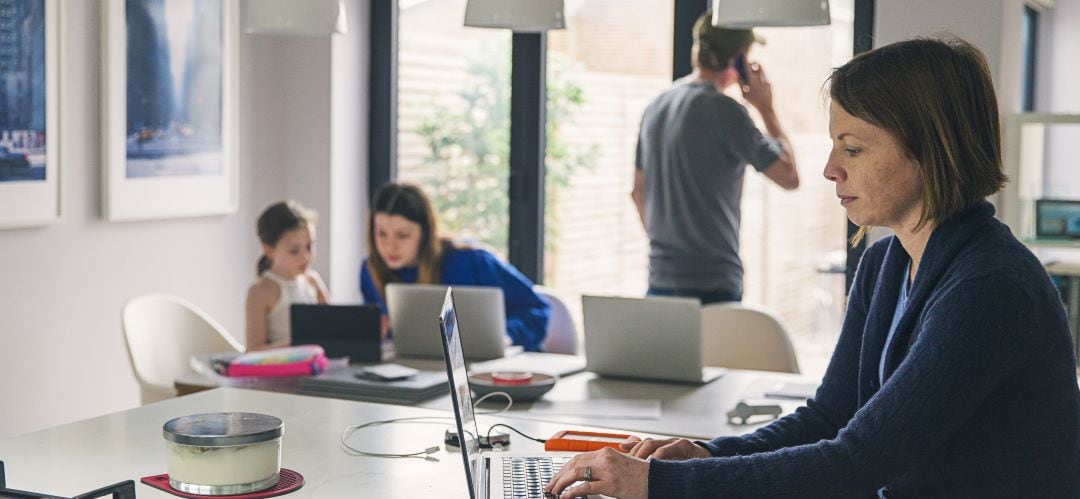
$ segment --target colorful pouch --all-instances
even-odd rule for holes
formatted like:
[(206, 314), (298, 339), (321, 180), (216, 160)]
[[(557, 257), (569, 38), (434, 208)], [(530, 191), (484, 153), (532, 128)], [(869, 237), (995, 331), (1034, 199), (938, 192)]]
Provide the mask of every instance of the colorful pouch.
[(218, 369), (221, 374), (231, 377), (282, 377), (314, 375), (325, 371), (328, 360), (322, 347), (318, 345), (301, 345), (272, 349), (242, 354), (231, 359)]

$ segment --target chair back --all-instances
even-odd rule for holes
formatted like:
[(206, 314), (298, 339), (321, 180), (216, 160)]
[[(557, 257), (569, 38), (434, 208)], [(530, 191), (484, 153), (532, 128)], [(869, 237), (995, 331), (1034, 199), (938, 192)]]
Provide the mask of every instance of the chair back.
[(551, 306), (551, 314), (544, 343), (544, 351), (551, 353), (569, 354), (573, 355), (579, 352), (579, 338), (576, 327), (566, 304), (552, 289), (544, 286), (535, 285), (533, 289), (540, 296)]
[(194, 305), (178, 297), (166, 295), (146, 295), (129, 300), (123, 308), (122, 319), (125, 341), (134, 374), (140, 386), (143, 404), (165, 399), (175, 396), (174, 381), (177, 376), (190, 370), (190, 359), (192, 355), (226, 352), (242, 352), (244, 347), (215, 321)]
[(793, 346), (783, 325), (767, 311), (736, 303), (719, 303), (702, 306), (702, 333), (703, 363), (708, 366), (796, 373), (800, 372)]

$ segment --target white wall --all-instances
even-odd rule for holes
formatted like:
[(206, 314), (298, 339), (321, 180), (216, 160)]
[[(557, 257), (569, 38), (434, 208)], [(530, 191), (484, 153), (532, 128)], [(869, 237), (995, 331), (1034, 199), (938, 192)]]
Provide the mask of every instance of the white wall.
[[(138, 392), (123, 345), (120, 315), (124, 301), (147, 292), (175, 293), (197, 304), (242, 340), (244, 291), (252, 279), (258, 250), (253, 220), (267, 204), (290, 196), (317, 209), (321, 215), (318, 270), (341, 292), (354, 282), (360, 250), (345, 245), (357, 246), (357, 220), (363, 220), (361, 193), (366, 192), (365, 140), (338, 144), (331, 141), (331, 124), (346, 127), (334, 133), (346, 137), (366, 137), (366, 83), (361, 62), (355, 62), (344, 72), (331, 72), (332, 61), (365, 58), (367, 0), (350, 0), (352, 30), (345, 42), (314, 38), (240, 36), (240, 203), (238, 213), (223, 216), (112, 224), (99, 219), (100, 138), (99, 133), (100, 57), (99, 2), (62, 2), (60, 138), (61, 178), (62, 220), (41, 228), (0, 231), (0, 418), (0, 438), (139, 405)], [(342, 226), (338, 245), (331, 245), (327, 227)], [(340, 99), (346, 117), (330, 118)], [(361, 118), (347, 117), (352, 109), (362, 112)]]
[(1024, 0), (877, 0), (875, 12), (874, 46), (879, 47), (886, 44), (918, 36), (955, 35), (970, 41), (984, 52), (990, 65), (1002, 114), (1019, 111), (1020, 98), (1020, 25)]
[[(966, 39), (984, 52), (989, 63), (997, 94), (1000, 113), (1004, 116), (1020, 109), (1020, 34), (1023, 4), (1023, 0), (876, 0), (873, 47), (879, 47), (895, 42), (921, 36), (956, 36)], [(892, 234), (888, 229), (875, 227), (868, 238), (871, 243)]]

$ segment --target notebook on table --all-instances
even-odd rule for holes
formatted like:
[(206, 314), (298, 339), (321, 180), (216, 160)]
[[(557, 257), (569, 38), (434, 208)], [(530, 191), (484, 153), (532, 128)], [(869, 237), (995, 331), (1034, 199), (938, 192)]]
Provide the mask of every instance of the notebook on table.
[(448, 388), (445, 372), (439, 371), (420, 371), (408, 378), (390, 381), (381, 381), (356, 375), (360, 369), (355, 366), (327, 371), (318, 375), (301, 379), (298, 393), (354, 400), (399, 404), (415, 404), (445, 394)]
[(474, 417), (472, 396), (468, 383), (468, 373), (461, 341), (462, 331), (458, 324), (454, 303), (454, 289), (447, 288), (438, 322), (446, 366), (446, 372), (458, 434), (465, 436), (460, 447), (471, 499), (514, 497), (544, 499), (543, 487), (574, 454), (553, 452), (521, 453), (500, 452), (494, 453), (480, 453), (478, 438), (480, 432)]

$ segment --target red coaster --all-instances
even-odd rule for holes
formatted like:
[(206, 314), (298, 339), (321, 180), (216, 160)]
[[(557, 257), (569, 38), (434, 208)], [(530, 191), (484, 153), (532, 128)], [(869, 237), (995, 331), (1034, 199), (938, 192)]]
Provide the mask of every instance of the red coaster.
[(168, 473), (140, 478), (142, 483), (180, 497), (199, 499), (206, 498), (251, 499), (274, 497), (292, 492), (301, 488), (304, 484), (304, 477), (297, 472), (282, 467), (279, 482), (271, 488), (256, 492), (233, 495), (221, 495), (215, 496), (191, 494), (174, 489), (170, 486)]

